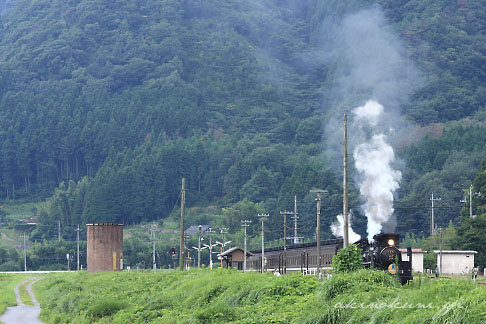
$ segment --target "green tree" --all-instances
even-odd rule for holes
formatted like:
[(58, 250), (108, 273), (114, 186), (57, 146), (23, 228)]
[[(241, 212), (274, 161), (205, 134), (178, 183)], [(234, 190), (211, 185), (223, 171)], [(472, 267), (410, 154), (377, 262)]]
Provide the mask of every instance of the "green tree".
[(363, 268), (362, 250), (355, 244), (351, 244), (348, 248), (344, 248), (337, 252), (335, 256), (333, 256), (332, 267), (334, 272), (338, 273), (343, 272), (352, 272)]

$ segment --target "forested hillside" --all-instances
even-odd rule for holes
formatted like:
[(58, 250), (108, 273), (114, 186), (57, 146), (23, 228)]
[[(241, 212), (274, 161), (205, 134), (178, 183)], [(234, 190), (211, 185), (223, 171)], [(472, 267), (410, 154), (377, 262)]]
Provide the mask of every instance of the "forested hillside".
[(14, 6), (15, 2), (15, 0), (3, 0), (5, 1), (0, 2), (0, 14), (10, 9)]
[[(188, 206), (216, 206), (223, 215), (222, 207), (238, 210), (260, 210), (272, 213), (274, 229), (281, 223), (279, 211), (293, 208), (293, 196), (298, 195), (303, 234), (312, 236), (315, 207), (309, 188), (328, 189), (323, 230), (330, 236), (328, 226), (341, 209), (341, 162), (324, 153), (330, 118), (338, 118), (374, 93), (366, 86), (346, 94), (335, 90), (348, 75), (337, 36), (333, 31), (351, 14), (370, 9), (382, 22), (381, 28), (392, 34), (400, 52), (398, 81), (393, 83), (401, 96), (395, 104), (408, 123), (409, 137), (397, 147), (404, 176), (397, 206), (424, 206), (432, 190), (453, 208), (438, 212), (437, 221), (446, 224), (459, 218), (459, 200), (474, 178), (485, 155), (486, 87), (486, 5), (480, 1), (354, 1), (290, 0), (246, 1), (146, 0), (142, 1), (72, 0), (17, 0), (12, 8), (13, 1), (0, 1), (0, 194), (7, 199), (32, 198), (43, 199), (52, 195), (50, 208), (43, 213), (36, 237), (52, 238), (57, 236), (51, 225), (60, 219), (65, 226), (94, 221), (118, 221), (130, 224), (167, 218), (179, 202), (180, 178), (188, 178)], [(428, 211), (422, 209), (397, 209), (399, 231), (428, 232)], [(358, 189), (350, 189), (356, 231), (365, 234), (364, 219), (359, 210)], [(239, 220), (252, 215), (235, 212), (233, 217), (224, 218), (231, 231), (239, 231)]]

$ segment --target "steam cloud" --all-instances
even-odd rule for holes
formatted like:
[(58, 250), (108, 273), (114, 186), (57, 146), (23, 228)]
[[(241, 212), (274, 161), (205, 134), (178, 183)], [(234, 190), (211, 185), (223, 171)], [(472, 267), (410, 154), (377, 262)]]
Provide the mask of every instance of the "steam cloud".
[(368, 220), (368, 239), (381, 231), (394, 231), (396, 223), (393, 207), (394, 194), (398, 190), (401, 179), (401, 173), (393, 167), (404, 163), (396, 160), (391, 143), (398, 143), (402, 135), (412, 128), (401, 116), (401, 109), (408, 101), (410, 93), (422, 82), (420, 75), (398, 37), (392, 32), (380, 6), (373, 6), (356, 12), (349, 9), (341, 16), (326, 16), (322, 27), (323, 61), (337, 63), (331, 90), (323, 96), (329, 123), (325, 126), (326, 155), (333, 170), (341, 170), (342, 153), (342, 113), (349, 113), (353, 125), (349, 129), (349, 147), (354, 156), (355, 170), (350, 168), (354, 182), (359, 185), (360, 193), (363, 202), (362, 209)]
[[(363, 208), (368, 221), (368, 239), (370, 239), (382, 230), (383, 224), (389, 221), (394, 211), (393, 206), (394, 193), (399, 187), (399, 183), (401, 179), (401, 172), (393, 169), (391, 165), (395, 158), (393, 148), (388, 144), (384, 133), (377, 133), (368, 138), (363, 138), (364, 141), (356, 146), (353, 154), (357, 171), (363, 176), (359, 182), (360, 192), (365, 201)], [(358, 125), (361, 129), (375, 127), (379, 121), (384, 109), (382, 105), (375, 101), (368, 101), (365, 105), (358, 107), (353, 110), (355, 117), (354, 123)]]
[[(331, 224), (331, 230), (334, 236), (337, 237), (343, 237), (344, 235), (343, 231), (344, 229), (344, 218), (343, 214), (341, 214), (336, 217), (336, 221), (335, 222)], [(349, 223), (349, 233), (348, 231), (349, 237), (349, 241), (353, 243), (357, 241), (361, 238), (361, 236), (353, 231), (351, 227), (351, 223)]]

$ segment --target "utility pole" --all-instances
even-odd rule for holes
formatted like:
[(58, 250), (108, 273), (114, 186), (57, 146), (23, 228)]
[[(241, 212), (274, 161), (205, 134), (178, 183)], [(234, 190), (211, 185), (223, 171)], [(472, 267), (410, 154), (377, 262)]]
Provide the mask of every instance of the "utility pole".
[(473, 203), (472, 198), (473, 196), (480, 197), (482, 196), (481, 192), (473, 192), (473, 186), (471, 183), (469, 191), (469, 202), (470, 206), (469, 207), (469, 213), (471, 218), (472, 218), (476, 217), (473, 215)]
[(261, 273), (264, 273), (265, 271), (265, 267), (264, 260), (265, 262), (264, 253), (264, 219), (269, 217), (269, 214), (258, 214), (258, 218), (259, 216), (261, 219), (261, 228), (262, 244), (262, 248), (261, 267)]
[(434, 201), (439, 201), (442, 199), (440, 198), (434, 198), (434, 194), (432, 192), (432, 195), (430, 199), (431, 203), (431, 216), (430, 233), (431, 237), (433, 235), (435, 231), (434, 216)]
[(152, 257), (153, 271), (156, 272), (156, 260), (155, 237), (155, 231), (156, 225), (154, 224), (150, 227), (152, 246)]
[(241, 221), (242, 225), (240, 226), (244, 227), (244, 273), (246, 273), (247, 265), (247, 259), (246, 255), (247, 251), (247, 228), (251, 222), (252, 221), (247, 220), (243, 220)]
[(24, 244), (23, 244), (24, 260), (24, 269), (25, 273), (27, 271), (26, 258), (26, 235), (24, 230), (23, 237)]
[(213, 232), (211, 228), (210, 227), (208, 231), (209, 237), (209, 245), (210, 261), (210, 269), (214, 268), (213, 267), (212, 256), (212, 246), (213, 248), (212, 241), (212, 234), (214, 231)]
[(61, 237), (61, 223), (59, 219), (58, 221), (58, 241), (60, 241)]
[(469, 208), (470, 218), (474, 217), (473, 216), (472, 200), (472, 186), (473, 188), (472, 184), (470, 185), (469, 194), (470, 204)]
[(79, 237), (81, 229), (80, 228), (78, 223), (77, 228), (77, 229), (74, 230), (77, 232), (77, 271), (81, 270), (80, 269), (80, 265), (79, 248)]
[(300, 239), (298, 236), (297, 232), (298, 228), (297, 223), (298, 216), (297, 209), (297, 196), (294, 196), (294, 212), (292, 218), (294, 221), (294, 236), (293, 238), (294, 244), (298, 244)]
[(200, 224), (198, 227), (198, 264), (197, 266), (199, 270), (200, 267), (200, 259), (201, 243), (201, 231), (202, 227)]
[(317, 190), (313, 190), (309, 191), (312, 193), (316, 193), (317, 197), (316, 196), (317, 208), (317, 224), (316, 228), (317, 258), (317, 271), (318, 277), (320, 280), (321, 256), (321, 245), (320, 234), (321, 228), (320, 224), (321, 204), (321, 193), (325, 193), (329, 192), (326, 190), (322, 190), (318, 189)]
[(442, 228), (439, 228), (440, 234), (440, 246), (439, 263), (439, 274), (442, 275), (442, 231), (443, 233)]
[(348, 180), (347, 157), (347, 114), (344, 114), (344, 146), (343, 169), (343, 214), (344, 220), (343, 243), (343, 247), (346, 248), (349, 246), (349, 226), (348, 203), (348, 197), (347, 193), (348, 189)]
[(284, 216), (284, 221), (283, 226), (284, 234), (283, 239), (284, 237), (284, 243), (283, 262), (283, 269), (284, 275), (286, 272), (286, 267), (287, 263), (286, 254), (287, 247), (286, 243), (287, 237), (286, 231), (287, 227), (286, 222), (287, 215), (292, 215), (295, 213), (287, 211), (280, 212), (280, 214)]
[(185, 203), (185, 178), (182, 178), (181, 200), (181, 210), (180, 231), (180, 251), (179, 256), (180, 254), (179, 266), (181, 271), (185, 270), (184, 269), (184, 257), (185, 253), (184, 232), (184, 225)]

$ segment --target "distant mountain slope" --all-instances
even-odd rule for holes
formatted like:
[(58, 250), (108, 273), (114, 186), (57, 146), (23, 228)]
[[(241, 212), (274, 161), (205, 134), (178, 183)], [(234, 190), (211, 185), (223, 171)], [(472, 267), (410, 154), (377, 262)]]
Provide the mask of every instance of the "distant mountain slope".
[[(4, 184), (29, 187), (29, 183), (39, 183), (41, 178), (47, 183), (88, 174), (99, 167), (111, 148), (118, 149), (140, 145), (152, 131), (170, 138), (186, 137), (197, 132), (222, 134), (240, 132), (260, 133), (273, 129), (293, 111), (301, 111), (299, 117), (309, 117), (308, 103), (298, 99), (300, 91), (291, 90), (300, 81), (285, 82), (285, 73), (289, 79), (293, 72), (279, 72), (279, 61), (264, 54), (256, 45), (271, 44), (258, 36), (268, 25), (257, 3), (242, 6), (229, 2), (220, 7), (215, 5), (174, 1), (151, 1), (136, 3), (105, 1), (21, 1), (15, 10), (4, 18), (6, 23), (0, 34), (0, 122), (4, 131), (0, 136), (4, 161)], [(301, 46), (294, 36), (279, 46)], [(280, 20), (286, 32), (293, 33), (292, 26)], [(262, 72), (267, 69), (275, 69), (276, 77)], [(275, 37), (276, 30), (269, 28), (267, 37)], [(250, 32), (250, 26), (258, 29)]]
[[(333, 92), (338, 74), (337, 64), (345, 65), (328, 44), (339, 44), (339, 39), (324, 38), (329, 26), (339, 26), (343, 18), (362, 9), (381, 7), (386, 25), (403, 45), (410, 68), (416, 65), (421, 72), (410, 100), (403, 98), (402, 111), (410, 121), (425, 124), (481, 116), (486, 109), (486, 6), (480, 1), (358, 1), (288, 0), (248, 1), (148, 0), (133, 2), (114, 0), (18, 0), (15, 7), (1, 15), (0, 37), (0, 192), (3, 197), (38, 195), (47, 196), (63, 181), (80, 181), (84, 175), (94, 179), (83, 204), (63, 212), (81, 217), (125, 218), (131, 221), (164, 217), (177, 201), (180, 176), (188, 176), (193, 203), (233, 203), (246, 199), (265, 203), (272, 209), (283, 207), (295, 192), (305, 196), (310, 185), (333, 188), (337, 204), (340, 182), (322, 168), (335, 164), (321, 158), (322, 116), (341, 111), (370, 94), (367, 90), (336, 100)], [(135, 194), (137, 203), (126, 203)], [(420, 160), (424, 151), (412, 159)]]
[(3, 0), (1, 1), (0, 2), (0, 15), (2, 14), (13, 7), (15, 4), (16, 0)]
[(425, 79), (422, 87), (414, 93), (410, 105), (407, 109), (407, 113), (411, 118), (424, 123), (439, 121), (449, 121), (472, 115), (476, 112), (486, 107), (486, 6), (484, 1), (475, 0), (442, 1), (426, 0), (428, 1), (413, 0), (409, 1), (379, 1), (388, 17), (395, 22), (403, 40), (407, 45), (411, 61), (416, 61), (425, 75)]

